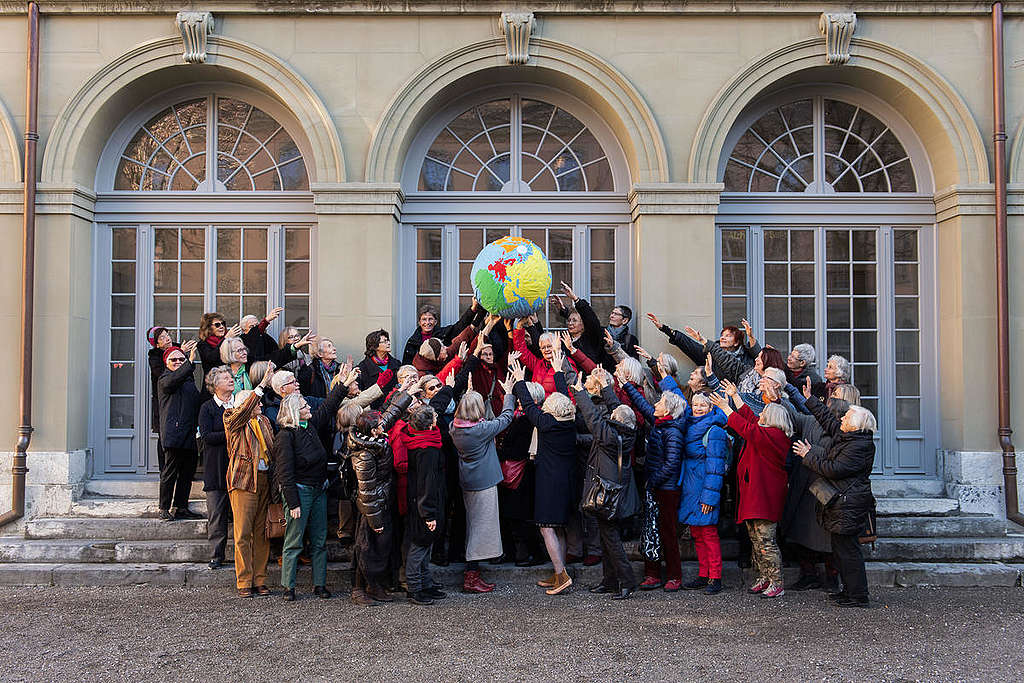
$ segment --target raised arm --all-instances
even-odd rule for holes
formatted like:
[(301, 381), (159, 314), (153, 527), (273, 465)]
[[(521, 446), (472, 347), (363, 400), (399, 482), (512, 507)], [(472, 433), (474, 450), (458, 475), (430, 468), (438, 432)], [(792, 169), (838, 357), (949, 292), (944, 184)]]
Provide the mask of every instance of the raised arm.
[(751, 369), (734, 356), (720, 347), (717, 343), (709, 340), (704, 346), (705, 351), (711, 354), (717, 374), (719, 374), (721, 379), (727, 379), (732, 382), (737, 383)]
[(631, 403), (643, 416), (649, 423), (653, 424), (655, 420), (654, 409), (642, 394), (636, 387), (631, 384), (625, 384), (624, 389)]
[(609, 430), (615, 431), (608, 423), (607, 419), (597, 410), (588, 391), (583, 388), (574, 392), (575, 402), (578, 414), (582, 416), (584, 422), (590, 434), (601, 442), (605, 442), (609, 440)]
[(513, 348), (520, 353), (520, 359), (524, 366), (532, 373), (541, 369), (542, 360), (537, 356), (533, 352), (527, 345), (525, 339), (525, 329), (518, 328), (513, 331)]
[(841, 433), (841, 421), (835, 416), (831, 410), (816, 397), (812, 396), (805, 399), (805, 406), (816, 419), (824, 432), (830, 436), (834, 437)]
[(224, 428), (228, 432), (236, 432), (242, 430), (248, 422), (254, 418), (259, 412), (259, 403), (262, 396), (262, 388), (258, 391), (253, 391), (241, 405), (235, 408), (225, 410), (223, 417)]

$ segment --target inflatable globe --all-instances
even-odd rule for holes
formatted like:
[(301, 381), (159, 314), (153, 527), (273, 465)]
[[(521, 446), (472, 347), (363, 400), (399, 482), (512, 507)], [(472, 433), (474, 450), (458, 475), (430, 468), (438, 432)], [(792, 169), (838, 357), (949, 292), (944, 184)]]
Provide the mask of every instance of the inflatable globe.
[(504, 237), (485, 246), (473, 261), (471, 276), (474, 294), (477, 300), (488, 312), (507, 318), (526, 317), (542, 307), (550, 292), (552, 281), (550, 264), (540, 248), (530, 240), (519, 237)]

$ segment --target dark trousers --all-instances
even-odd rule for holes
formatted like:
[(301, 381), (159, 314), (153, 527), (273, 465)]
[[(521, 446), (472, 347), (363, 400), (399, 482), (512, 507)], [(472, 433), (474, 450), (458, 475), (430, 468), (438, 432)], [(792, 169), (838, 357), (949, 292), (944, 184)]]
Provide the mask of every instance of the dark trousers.
[(405, 567), (406, 580), (409, 594), (429, 589), (435, 585), (429, 568), (432, 545), (424, 546), (409, 542)]
[(602, 550), (602, 566), (603, 574), (602, 583), (607, 586), (623, 589), (627, 588), (634, 589), (637, 585), (636, 578), (623, 546), (620, 530), (617, 522), (613, 521), (595, 520)]
[(172, 507), (183, 509), (187, 507), (193, 478), (197, 465), (197, 453), (195, 449), (165, 448), (165, 463), (160, 475), (159, 498), (159, 506), (161, 510), (168, 510)]
[(865, 564), (857, 534), (850, 535), (831, 533), (831, 540), (833, 553), (846, 594), (852, 598), (859, 599), (864, 599), (868, 597), (868, 591)]
[[(681, 494), (679, 490), (665, 490), (659, 489), (654, 491), (654, 497), (658, 504), (658, 530), (661, 542), (665, 564), (665, 581), (673, 580), (681, 581), (681, 560), (676, 525), (678, 514)], [(645, 561), (645, 575), (649, 577), (660, 578), (660, 562)]]
[(165, 458), (165, 451), (162, 445), (160, 438), (158, 436), (157, 445), (157, 454), (159, 471), (162, 472), (164, 468)]
[(228, 492), (224, 490), (205, 491), (208, 514), (208, 539), (210, 550), (210, 559), (223, 561), (225, 557), (225, 550), (228, 534), (228, 529), (230, 517), (230, 500)]

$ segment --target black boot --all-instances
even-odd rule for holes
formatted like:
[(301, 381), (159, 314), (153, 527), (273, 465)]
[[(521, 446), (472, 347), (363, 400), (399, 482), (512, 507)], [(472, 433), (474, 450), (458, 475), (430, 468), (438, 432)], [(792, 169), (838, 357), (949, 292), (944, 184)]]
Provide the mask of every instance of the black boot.
[(332, 594), (323, 586), (315, 586), (313, 591), (316, 596), (322, 599), (328, 599), (332, 597)]
[(291, 602), (295, 601), (295, 593), (294, 589), (288, 589), (284, 591), (283, 596), (283, 601)]

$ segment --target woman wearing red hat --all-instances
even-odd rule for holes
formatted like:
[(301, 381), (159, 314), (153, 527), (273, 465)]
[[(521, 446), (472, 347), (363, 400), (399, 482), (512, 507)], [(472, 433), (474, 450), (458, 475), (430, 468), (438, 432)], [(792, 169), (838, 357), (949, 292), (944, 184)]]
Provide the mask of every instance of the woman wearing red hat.
[[(159, 497), (160, 517), (165, 520), (180, 519), (200, 519), (203, 517), (187, 509), (192, 480), (197, 465), (196, 436), (200, 397), (193, 375), (197, 344), (196, 340), (188, 340), (180, 347), (172, 346), (163, 351), (165, 370), (158, 380), (157, 387), (160, 423), (160, 438), (165, 450), (165, 463), (161, 472)], [(172, 503), (176, 512), (171, 512)]]

